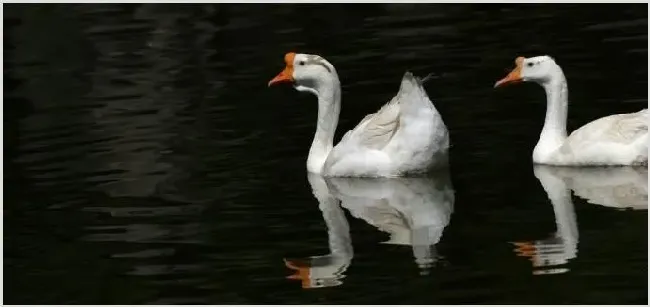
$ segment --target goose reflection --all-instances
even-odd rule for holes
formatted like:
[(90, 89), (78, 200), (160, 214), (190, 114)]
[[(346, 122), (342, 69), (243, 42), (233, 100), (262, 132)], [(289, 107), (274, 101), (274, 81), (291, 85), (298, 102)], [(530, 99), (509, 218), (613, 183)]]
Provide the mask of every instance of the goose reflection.
[(576, 258), (578, 251), (577, 245), (579, 236), (574, 208), (571, 196), (571, 189), (579, 197), (585, 199), (589, 203), (621, 209), (647, 210), (648, 193), (647, 188), (647, 169), (643, 167), (599, 167), (577, 168), (534, 165), (534, 173), (546, 192), (553, 206), (557, 228), (556, 233), (549, 238), (542, 240), (519, 242), (515, 242), (517, 255), (529, 258), (533, 264), (534, 269), (533, 274), (556, 274), (568, 272), (567, 268), (558, 267), (568, 263), (570, 259)]
[(389, 234), (389, 240), (384, 244), (407, 245), (412, 246), (415, 261), (424, 274), (438, 258), (435, 248), (441, 237), (444, 229), (448, 224), (453, 210), (454, 194), (447, 170), (424, 177), (402, 178), (377, 178), (371, 179), (349, 178), (331, 178), (327, 181), (331, 191), (341, 202), (341, 206), (349, 210), (352, 215)]
[(625, 167), (609, 167), (573, 168), (558, 168), (553, 171), (556, 175), (561, 178), (569, 189), (573, 190), (574, 194), (590, 203), (620, 209), (647, 210), (648, 200), (648, 169), (645, 167), (635, 167), (627, 166)]
[(301, 260), (285, 261), (286, 266), (297, 272), (288, 278), (301, 279), (303, 288), (331, 287), (342, 284), (342, 279), (353, 257), (353, 252), (348, 224), (342, 208), (347, 209), (353, 217), (361, 219), (380, 230), (389, 234), (389, 239), (382, 243), (412, 246), (414, 260), (422, 275), (428, 274), (429, 270), (439, 258), (434, 245), (440, 241), (444, 229), (449, 223), (454, 203), (454, 193), (449, 176), (448, 170), (444, 169), (426, 177), (396, 178), (325, 178), (312, 174), (307, 175), (314, 195), (317, 199), (328, 229), (330, 255), (311, 257)]

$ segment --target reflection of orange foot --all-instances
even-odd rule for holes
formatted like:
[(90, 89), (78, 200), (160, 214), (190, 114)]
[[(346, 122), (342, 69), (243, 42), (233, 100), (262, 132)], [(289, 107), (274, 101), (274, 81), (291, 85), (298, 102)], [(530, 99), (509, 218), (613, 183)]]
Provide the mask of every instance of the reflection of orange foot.
[(536, 255), (537, 253), (537, 249), (533, 243), (533, 242), (529, 241), (525, 241), (523, 242), (513, 242), (511, 243), (517, 247), (514, 250), (517, 256), (525, 257), (530, 258), (529, 260), (533, 261), (532, 257)]
[(290, 269), (297, 270), (293, 275), (287, 276), (287, 279), (297, 280), (301, 280), (302, 288), (306, 289), (311, 287), (310, 272), (310, 264), (299, 260), (290, 260), (284, 259), (285, 266)]

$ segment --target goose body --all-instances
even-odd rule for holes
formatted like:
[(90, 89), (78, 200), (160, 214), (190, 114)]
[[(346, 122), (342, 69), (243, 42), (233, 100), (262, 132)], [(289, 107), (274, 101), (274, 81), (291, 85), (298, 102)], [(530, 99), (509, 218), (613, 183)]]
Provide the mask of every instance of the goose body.
[(268, 84), (270, 85), (282, 82), (292, 82), (297, 90), (310, 92), (317, 96), (319, 105), (316, 131), (307, 161), (307, 171), (329, 177), (395, 177), (428, 172), (438, 166), (446, 164), (449, 144), (449, 135), (441, 116), (433, 105), (422, 85), (422, 80), (407, 71), (403, 76), (398, 93), (377, 112), (366, 116), (355, 128), (347, 132), (336, 146), (333, 146), (333, 138), (340, 110), (340, 83), (335, 68), (322, 57), (315, 55), (289, 53), (285, 56), (286, 68)]
[(550, 164), (564, 165), (568, 164), (603, 165), (645, 165), (648, 161), (647, 143), (648, 139), (648, 113), (645, 109), (636, 113), (618, 114), (603, 117), (593, 121), (572, 132), (558, 150), (558, 154), (549, 160)]
[(509, 75), (496, 83), (495, 87), (522, 81), (533, 81), (538, 83), (545, 89), (547, 98), (547, 108), (545, 122), (538, 142), (533, 152), (533, 163), (542, 164), (565, 166), (626, 165), (648, 165), (648, 113), (646, 109), (633, 113), (611, 115), (593, 121), (583, 126), (567, 136), (566, 125), (568, 109), (568, 86), (563, 72), (559, 65), (548, 55), (529, 58), (518, 57), (515, 61), (516, 67)]

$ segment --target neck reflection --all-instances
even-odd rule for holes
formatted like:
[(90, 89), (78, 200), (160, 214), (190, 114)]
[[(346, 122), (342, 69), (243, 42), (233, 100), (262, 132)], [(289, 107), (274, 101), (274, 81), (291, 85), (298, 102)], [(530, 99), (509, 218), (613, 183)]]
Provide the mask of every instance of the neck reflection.
[(553, 206), (557, 230), (550, 238), (532, 241), (520, 241), (514, 243), (516, 255), (528, 258), (533, 264), (533, 274), (560, 274), (570, 271), (565, 265), (572, 259), (576, 258), (578, 254), (579, 231), (571, 197), (571, 190), (577, 196), (586, 200), (590, 203), (620, 209), (647, 210), (648, 193), (647, 188), (647, 169), (643, 167), (597, 167), (583, 168), (534, 165), (534, 171), (535, 175), (546, 192)]

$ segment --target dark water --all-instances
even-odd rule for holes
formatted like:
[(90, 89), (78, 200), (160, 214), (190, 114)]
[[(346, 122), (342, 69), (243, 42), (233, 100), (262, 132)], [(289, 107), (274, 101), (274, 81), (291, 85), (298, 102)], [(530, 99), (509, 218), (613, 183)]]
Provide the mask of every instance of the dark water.
[[(544, 90), (531, 83), (493, 91), (492, 87), (518, 56), (553, 55), (565, 71), (570, 89), (569, 131), (604, 115), (636, 111), (647, 106), (647, 5), (415, 5), (411, 4), (317, 5), (4, 5), (4, 241), (5, 303), (44, 304), (232, 303), (307, 304), (395, 304), (518, 303), (647, 304), (647, 169), (602, 169), (574, 170), (533, 167), (530, 157), (541, 128), (545, 109)], [(392, 97), (406, 68), (420, 75), (434, 71), (439, 77), (425, 85), (451, 132), (450, 172), (434, 174), (431, 178), (387, 180), (324, 180), (306, 175), (305, 161), (315, 125), (316, 99), (287, 88), (267, 88), (267, 82), (283, 68), (282, 55), (289, 51), (321, 54), (336, 66), (343, 83), (343, 104), (337, 138)], [(619, 209), (635, 205), (639, 210)]]

